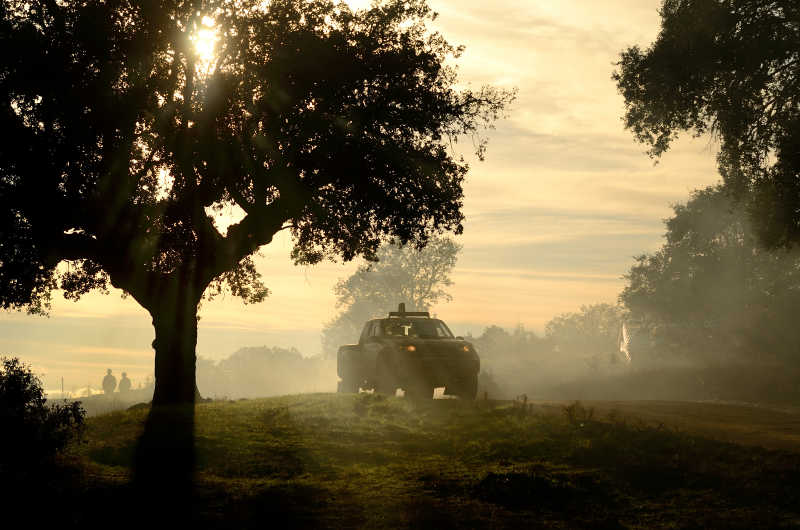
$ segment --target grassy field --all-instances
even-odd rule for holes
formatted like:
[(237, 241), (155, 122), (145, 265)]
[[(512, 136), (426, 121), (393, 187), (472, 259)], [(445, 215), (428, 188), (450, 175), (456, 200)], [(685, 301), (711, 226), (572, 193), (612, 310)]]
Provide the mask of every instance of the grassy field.
[[(507, 527), (584, 528), (787, 528), (800, 526), (800, 455), (789, 446), (777, 450), (736, 444), (697, 436), (706, 428), (726, 439), (729, 431), (701, 422), (703, 414), (684, 404), (636, 406), (630, 403), (530, 404), (524, 408), (511, 403), (447, 400), (417, 402), (377, 395), (314, 394), (265, 399), (201, 404), (196, 409), (197, 472), (194, 481), (193, 526), (228, 528), (298, 527), (435, 528)], [(55, 519), (77, 527), (96, 523), (100, 513), (111, 517), (147, 509), (132, 503), (128, 486), (135, 443), (147, 414), (146, 407), (90, 418), (84, 442), (63, 459), (58, 470), (37, 485), (39, 496), (57, 500)], [(731, 425), (748, 423), (747, 414), (740, 411)], [(676, 418), (690, 419), (678, 429)], [(752, 419), (762, 417), (761, 411), (753, 410)]]

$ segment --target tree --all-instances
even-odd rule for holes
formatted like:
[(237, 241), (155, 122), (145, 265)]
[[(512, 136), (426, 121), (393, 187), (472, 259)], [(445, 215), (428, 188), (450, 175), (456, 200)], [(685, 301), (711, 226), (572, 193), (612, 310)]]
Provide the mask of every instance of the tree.
[(431, 306), (441, 301), (450, 301), (452, 298), (445, 289), (453, 284), (450, 275), (462, 246), (445, 237), (434, 237), (422, 250), (409, 245), (387, 244), (379, 249), (376, 262), (365, 262), (349, 278), (340, 280), (333, 289), (337, 299), (337, 307), (342, 309), (339, 315), (325, 325), (322, 336), (323, 348), (327, 355), (334, 354), (340, 345), (354, 342), (358, 337), (365, 321), (375, 317), (384, 316), (401, 302), (405, 303), (408, 311), (428, 311)]
[(12, 469), (33, 468), (49, 461), (54, 456), (65, 449), (69, 442), (79, 437), (82, 432), (86, 413), (79, 402), (50, 405), (47, 401), (40, 380), (32, 372), (30, 367), (20, 362), (18, 358), (0, 357), (0, 421), (4, 434), (0, 439), (0, 472)]
[(305, 357), (295, 348), (269, 347), (264, 346), (239, 349), (228, 357), (215, 363), (206, 359), (198, 358), (198, 385), (203, 392), (212, 395), (234, 399), (244, 397), (248, 398), (336, 390), (336, 377), (335, 370), (331, 370), (331, 361), (324, 360), (321, 356)]
[(545, 330), (545, 335), (561, 355), (590, 358), (594, 361), (609, 359), (616, 360), (619, 353), (618, 334), (623, 320), (624, 309), (619, 306), (603, 303), (580, 307), (580, 311), (575, 313), (565, 313), (557, 316), (547, 323)]
[(661, 31), (654, 43), (645, 51), (634, 45), (623, 52), (613, 76), (626, 104), (625, 127), (632, 130), (637, 140), (648, 145), (650, 156), (658, 157), (667, 150), (681, 131), (692, 131), (697, 136), (709, 131), (721, 140), (718, 165), (725, 182), (740, 202), (750, 213), (761, 242), (769, 247), (789, 246), (800, 241), (800, 4), (794, 0), (664, 0), (661, 9)]
[[(473, 135), (499, 117), (514, 94), (486, 87), (477, 91), (456, 89), (457, 76), (448, 61), (462, 52), (425, 27), (435, 16), (423, 0), (388, 0), (356, 13), (334, 0), (89, 0), (82, 2), (8, 0), (0, 5), (0, 74), (1, 122), (6, 139), (0, 146), (0, 306), (46, 313), (52, 289), (61, 288), (71, 300), (110, 284), (130, 295), (151, 314), (155, 332), (155, 404), (190, 403), (195, 399), (195, 353), (198, 303), (226, 289), (250, 303), (262, 301), (267, 294), (251, 255), (285, 229), (293, 234), (295, 263), (311, 264), (327, 259), (373, 256), (381, 241), (391, 238), (421, 246), (435, 233), (462, 230), (462, 181), (469, 167), (446, 147), (460, 135)], [(218, 35), (214, 58), (199, 54), (194, 43), (203, 32)], [(234, 205), (243, 217), (226, 229), (214, 221), (217, 211)], [(478, 156), (484, 155), (485, 140), (478, 136)]]
[(750, 357), (772, 355), (794, 357), (800, 342), (800, 336), (796, 331), (794, 309), (800, 301), (800, 260), (797, 253), (781, 250), (768, 251), (760, 247), (747, 213), (735, 207), (735, 201), (725, 187), (715, 186), (694, 192), (688, 203), (674, 206), (674, 215), (666, 221), (666, 242), (656, 253), (639, 256), (627, 276), (628, 284), (620, 296), (632, 319), (655, 340), (660, 351), (674, 355), (717, 353), (746, 355)]
[(495, 365), (510, 364), (542, 358), (552, 353), (552, 345), (549, 340), (537, 336), (534, 332), (526, 330), (520, 323), (510, 332), (496, 325), (492, 325), (485, 328), (480, 336), (466, 338), (474, 344), (481, 357), (482, 366), (494, 367)]

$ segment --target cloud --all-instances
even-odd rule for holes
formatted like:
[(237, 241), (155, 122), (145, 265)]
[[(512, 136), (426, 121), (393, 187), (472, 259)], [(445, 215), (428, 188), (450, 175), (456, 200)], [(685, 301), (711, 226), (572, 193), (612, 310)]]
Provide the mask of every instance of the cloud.
[(153, 349), (136, 349), (102, 346), (104, 347), (78, 346), (68, 346), (63, 349), (64, 353), (74, 355), (88, 357), (98, 356), (111, 357), (122, 359), (128, 359), (132, 358), (141, 360), (145, 359), (151, 361), (153, 357)]

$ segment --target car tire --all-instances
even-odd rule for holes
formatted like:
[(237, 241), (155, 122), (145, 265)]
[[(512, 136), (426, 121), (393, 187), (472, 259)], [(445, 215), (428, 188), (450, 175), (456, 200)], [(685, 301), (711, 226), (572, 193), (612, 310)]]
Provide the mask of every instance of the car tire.
[(470, 379), (468, 384), (466, 390), (464, 397), (465, 399), (474, 400), (477, 398), (478, 392), (478, 375), (476, 372)]
[(478, 392), (478, 374), (474, 374), (461, 381), (460, 383), (453, 393), (448, 391), (445, 393), (451, 393), (462, 399), (469, 400), (475, 400)]
[(414, 399), (424, 400), (425, 399), (433, 399), (434, 386), (423, 383), (410, 383), (403, 386), (403, 389), (407, 397)]
[(338, 382), (337, 389), (337, 393), (357, 393), (359, 389), (357, 384), (354, 379), (347, 378), (342, 380)]
[(376, 368), (375, 372), (376, 376), (375, 387), (375, 391), (379, 393), (394, 396), (399, 385), (390, 365), (388, 357), (381, 355), (376, 359)]

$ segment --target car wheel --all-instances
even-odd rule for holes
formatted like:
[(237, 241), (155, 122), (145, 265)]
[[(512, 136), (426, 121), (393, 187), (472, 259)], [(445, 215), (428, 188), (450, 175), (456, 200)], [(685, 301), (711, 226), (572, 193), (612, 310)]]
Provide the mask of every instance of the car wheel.
[(359, 389), (358, 388), (358, 383), (356, 383), (354, 379), (345, 379), (338, 382), (337, 389), (337, 393), (357, 393)]
[(433, 399), (434, 386), (423, 383), (411, 383), (404, 386), (403, 388), (407, 397), (414, 399)]
[(478, 378), (477, 374), (470, 375), (458, 385), (453, 392), (447, 391), (447, 393), (455, 395), (462, 399), (473, 400), (477, 397), (478, 389)]
[(475, 400), (477, 396), (478, 392), (478, 375), (476, 372), (470, 379), (468, 384), (465, 390), (466, 390), (464, 396), (466, 399)]
[(375, 390), (380, 393), (392, 396), (396, 394), (396, 391), (399, 385), (387, 358), (383, 356), (379, 356), (376, 362), (376, 375)]

